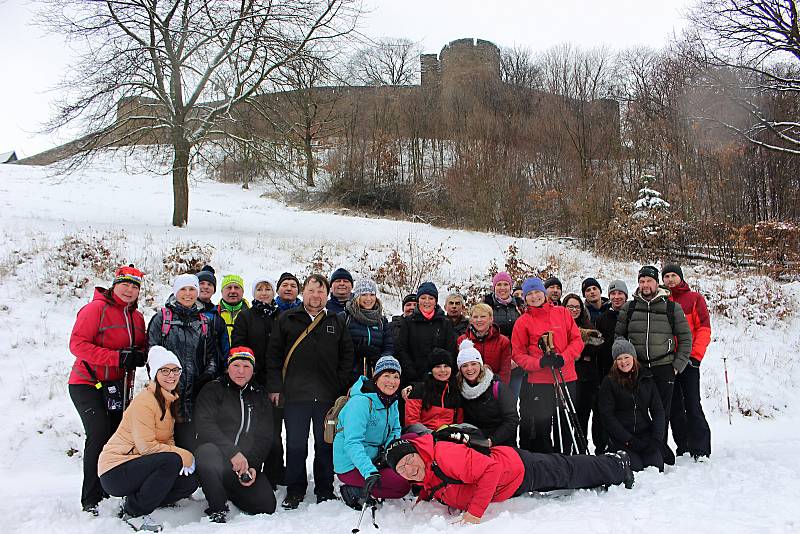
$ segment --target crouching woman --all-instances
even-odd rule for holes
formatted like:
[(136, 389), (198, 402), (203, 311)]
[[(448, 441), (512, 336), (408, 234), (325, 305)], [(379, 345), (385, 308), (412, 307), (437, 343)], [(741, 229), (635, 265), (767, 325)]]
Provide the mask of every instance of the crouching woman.
[(98, 465), (101, 485), (108, 494), (124, 498), (122, 507), (123, 519), (136, 530), (161, 531), (161, 526), (149, 516), (157, 507), (173, 503), (190, 496), (198, 487), (198, 480), (194, 474), (195, 464), (193, 455), (187, 450), (174, 446), (174, 425), (178, 408), (177, 388), (181, 372), (180, 362), (174, 354), (160, 346), (151, 348), (148, 357), (148, 364), (151, 381), (144, 390), (135, 397), (123, 415), (121, 423), (100, 454)]
[(333, 445), (334, 470), (344, 485), (340, 488), (342, 499), (348, 506), (359, 509), (363, 502), (362, 498), (395, 499), (403, 497), (410, 489), (409, 483), (381, 461), (383, 449), (393, 440), (399, 437), (401, 428), (398, 407), (401, 365), (393, 356), (384, 356), (377, 361), (371, 380), (361, 375), (350, 390), (350, 398), (340, 412)]

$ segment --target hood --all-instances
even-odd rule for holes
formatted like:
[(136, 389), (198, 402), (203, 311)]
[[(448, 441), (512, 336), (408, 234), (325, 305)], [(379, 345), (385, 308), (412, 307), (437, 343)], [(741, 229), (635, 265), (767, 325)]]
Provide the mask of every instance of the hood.
[(377, 394), (377, 388), (373, 381), (365, 376), (360, 376), (350, 389), (349, 394), (351, 398), (354, 397), (361, 396), (371, 398), (373, 407), (377, 409), (384, 408), (384, 406)]
[[(659, 286), (658, 290), (654, 298), (649, 302), (653, 303), (662, 300), (666, 301), (670, 297), (671, 291), (663, 287)], [(646, 303), (648, 302), (640, 295), (640, 291), (638, 288), (634, 293), (634, 298)]]
[(687, 293), (692, 290), (686, 282), (682, 280), (679, 285), (669, 290), (673, 296), (679, 296)]
[(136, 309), (138, 305), (138, 299), (129, 304), (127, 304), (120, 300), (117, 296), (112, 293), (110, 297), (106, 295), (107, 289), (102, 287), (96, 286), (94, 290), (93, 301), (100, 300), (108, 304), (121, 308), (127, 307), (132, 310)]

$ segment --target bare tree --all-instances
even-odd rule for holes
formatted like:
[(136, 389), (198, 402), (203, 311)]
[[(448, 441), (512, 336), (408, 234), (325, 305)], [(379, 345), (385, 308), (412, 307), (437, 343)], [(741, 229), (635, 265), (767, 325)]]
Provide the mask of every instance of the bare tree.
[(422, 48), (416, 43), (406, 38), (383, 38), (370, 45), (358, 50), (352, 59), (350, 66), (352, 81), (356, 83), (375, 86), (388, 85), (408, 85), (418, 82), (420, 73), (419, 68), (419, 56)]
[(66, 95), (49, 127), (54, 129), (78, 121), (87, 133), (80, 148), (85, 155), (103, 147), (138, 144), (166, 145), (171, 148), (174, 207), (172, 225), (183, 226), (188, 222), (188, 172), (196, 147), (205, 140), (229, 136), (245, 142), (254, 136), (241, 128), (243, 115), (253, 112), (249, 105), (260, 90), (271, 85), (279, 69), (302, 55), (313, 43), (320, 46), (352, 31), (358, 11), (355, 0), (242, 0), (236, 3), (222, 0), (108, 0), (96, 3), (79, 0), (45, 0), (39, 22), (50, 31), (63, 34), (80, 46), (78, 57), (62, 87)]
[(501, 49), (501, 76), (504, 82), (512, 86), (528, 89), (541, 90), (543, 81), (542, 78), (542, 67), (536, 61), (529, 49), (520, 47), (514, 47)]

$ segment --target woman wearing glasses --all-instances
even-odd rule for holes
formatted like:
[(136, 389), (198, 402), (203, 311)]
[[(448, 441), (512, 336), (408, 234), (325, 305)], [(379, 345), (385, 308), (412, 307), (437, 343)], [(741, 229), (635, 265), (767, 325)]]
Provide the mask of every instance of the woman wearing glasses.
[(148, 369), (152, 381), (133, 400), (125, 412), (117, 430), (102, 450), (98, 464), (98, 471), (103, 489), (110, 495), (124, 497), (121, 509), (122, 519), (135, 529), (156, 532), (161, 531), (161, 525), (149, 515), (158, 507), (176, 502), (191, 495), (198, 487), (197, 477), (193, 475), (195, 468), (194, 456), (187, 450), (175, 446), (173, 430), (175, 421), (180, 419), (178, 408), (179, 397), (176, 392), (182, 371), (180, 362), (174, 354), (160, 346), (151, 347), (148, 358)]

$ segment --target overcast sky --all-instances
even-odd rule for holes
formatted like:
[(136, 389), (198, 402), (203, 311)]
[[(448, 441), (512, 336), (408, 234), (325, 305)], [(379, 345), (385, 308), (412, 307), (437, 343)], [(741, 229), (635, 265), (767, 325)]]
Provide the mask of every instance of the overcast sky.
[[(437, 53), (447, 42), (464, 37), (475, 37), (490, 40), (501, 46), (522, 46), (537, 51), (566, 41), (587, 47), (606, 45), (614, 49), (637, 45), (662, 46), (673, 34), (679, 34), (685, 24), (683, 13), (693, 0), (661, 0), (654, 2), (634, 0), (498, 0), (494, 2), (473, 0), (367, 0), (368, 12), (362, 21), (361, 32), (371, 37), (405, 37), (421, 43), (425, 52)], [(0, 153), (14, 149), (20, 156), (31, 155), (70, 140), (71, 132), (64, 132), (58, 136), (45, 136), (35, 134), (49, 115), (56, 94), (48, 91), (69, 68), (70, 52), (58, 37), (44, 35), (40, 29), (30, 25), (35, 3), (19, 0), (0, 0), (0, 49), (3, 53), (0, 98), (2, 113), (0, 120)]]

